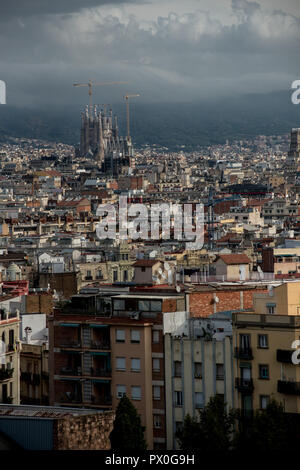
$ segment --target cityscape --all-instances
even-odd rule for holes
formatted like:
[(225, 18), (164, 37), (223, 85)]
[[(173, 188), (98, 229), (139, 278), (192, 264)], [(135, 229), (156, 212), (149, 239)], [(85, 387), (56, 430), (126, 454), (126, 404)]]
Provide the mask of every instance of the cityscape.
[[(299, 445), (300, 411), (300, 116), (289, 129), (279, 123), (280, 132), (229, 133), (225, 139), (199, 140), (194, 147), (164, 141), (137, 143), (135, 103), (143, 99), (143, 83), (138, 87), (124, 73), (126, 81), (98, 81), (99, 73), (85, 82), (75, 82), (70, 73), (68, 85), (75, 99), (83, 100), (77, 118), (76, 143), (55, 137), (11, 133), (0, 122), (0, 450), (93, 450), (123, 452), (182, 453), (183, 460), (167, 460), (149, 463), (186, 463), (184, 452), (209, 450), (290, 450)], [(243, 9), (249, 23), (252, 9), (259, 11), (258, 2), (232, 1), (232, 9)], [(124, 109), (120, 117), (113, 104), (97, 104), (100, 88), (104, 101), (119, 100)], [(113, 460), (105, 463), (137, 465), (138, 460), (117, 461), (114, 453)], [(295, 18), (296, 12), (280, 13)], [(299, 39), (299, 16), (295, 36)], [(120, 200), (126, 205), (126, 218), (121, 205)], [(189, 243), (191, 232), (197, 244)], [(13, 21), (7, 9), (7, 22)], [(92, 7), (106, 3), (94, 1)], [(3, 102), (0, 116), (8, 104)]]

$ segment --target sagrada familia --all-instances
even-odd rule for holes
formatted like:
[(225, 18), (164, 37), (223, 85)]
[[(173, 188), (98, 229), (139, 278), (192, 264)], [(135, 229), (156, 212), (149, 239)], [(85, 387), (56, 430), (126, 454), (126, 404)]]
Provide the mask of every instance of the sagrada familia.
[(81, 113), (81, 124), (80, 157), (90, 157), (97, 160), (102, 167), (103, 172), (109, 175), (116, 176), (120, 174), (127, 174), (130, 166), (130, 159), (133, 155), (133, 149), (130, 137), (119, 137), (117, 117), (113, 115), (111, 109), (107, 114), (106, 109), (99, 111), (96, 105), (91, 108), (86, 106), (85, 112)]

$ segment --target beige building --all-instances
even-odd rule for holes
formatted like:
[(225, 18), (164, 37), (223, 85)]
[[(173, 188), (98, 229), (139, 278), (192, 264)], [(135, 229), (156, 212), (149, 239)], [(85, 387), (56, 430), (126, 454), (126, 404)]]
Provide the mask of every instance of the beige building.
[(251, 261), (249, 257), (245, 254), (224, 254), (218, 256), (214, 264), (213, 265), (216, 272), (216, 276), (225, 280), (249, 280), (249, 269)]
[(248, 313), (235, 313), (233, 317), (233, 342), (235, 359), (234, 363), (235, 387), (235, 407), (241, 409), (244, 416), (251, 416), (254, 409), (265, 409), (271, 397), (282, 403), (286, 413), (300, 413), (300, 365), (294, 365), (291, 359), (293, 351), (292, 344), (294, 340), (299, 340), (300, 334), (300, 317), (288, 315), (275, 315)]
[(37, 344), (28, 344), (23, 342), (20, 359), (20, 371), (21, 375), (20, 386), (20, 400), (21, 404), (42, 405), (49, 405), (49, 367), (48, 363), (49, 359), (49, 352), (48, 347), (45, 343), (41, 345)]
[(254, 293), (253, 298), (253, 308), (256, 313), (263, 314), (292, 315), (300, 315), (300, 281), (290, 281), (274, 287), (270, 286), (268, 293), (260, 293), (258, 294)]
[(0, 341), (1, 339), (0, 348), (0, 403), (5, 403), (20, 404), (20, 376), (19, 372), (20, 364), (20, 353), (19, 330), (19, 312), (12, 313), (2, 309), (0, 312)]
[(227, 405), (227, 409), (232, 408), (234, 404), (234, 391), (233, 386), (234, 380), (232, 366), (233, 361), (232, 348), (232, 331), (230, 319), (224, 315), (216, 315), (208, 319), (197, 319), (187, 318), (186, 312), (166, 313), (164, 320), (165, 344), (165, 373), (166, 403), (166, 416), (167, 450), (176, 449), (177, 445), (175, 434), (183, 425), (184, 419), (187, 414), (198, 418), (198, 411), (208, 403), (209, 399), (217, 394), (222, 395)]

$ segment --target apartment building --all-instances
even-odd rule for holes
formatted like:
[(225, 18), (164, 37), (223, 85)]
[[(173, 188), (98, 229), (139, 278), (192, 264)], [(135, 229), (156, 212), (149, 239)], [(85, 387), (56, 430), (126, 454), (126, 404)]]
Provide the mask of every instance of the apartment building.
[(149, 449), (166, 447), (164, 367), (163, 320), (164, 312), (180, 310), (184, 304), (184, 296), (179, 294), (146, 293), (136, 292), (115, 295), (97, 292), (93, 293), (84, 293), (73, 296), (70, 303), (60, 310), (56, 309), (49, 321), (50, 353), (50, 405), (56, 405), (86, 407), (105, 409), (115, 409), (122, 395), (126, 394), (133, 402), (141, 416), (142, 424), (146, 426), (146, 437)]
[(167, 450), (176, 449), (177, 445), (175, 433), (183, 426), (184, 419), (187, 414), (198, 418), (198, 411), (206, 405), (211, 397), (219, 394), (223, 396), (229, 410), (234, 404), (234, 382), (233, 369), (232, 330), (230, 317), (223, 314), (217, 314), (205, 319), (188, 318), (187, 312), (177, 312), (164, 314), (165, 354), (165, 383), (167, 400), (166, 401), (166, 420)]
[(21, 326), (20, 324), (21, 336), (20, 371), (20, 400), (21, 404), (34, 405), (49, 405), (49, 355), (48, 330), (46, 321), (47, 315), (38, 313), (32, 314), (21, 314)]
[(279, 285), (270, 285), (268, 291), (264, 293), (255, 293), (253, 297), (253, 310), (257, 313), (261, 314), (292, 315), (300, 315), (300, 280), (293, 280), (295, 281), (284, 282)]
[(300, 413), (300, 366), (292, 363), (291, 356), (296, 349), (292, 349), (292, 343), (300, 338), (300, 317), (292, 315), (277, 315), (249, 313), (233, 313), (233, 326), (234, 368), (235, 382), (235, 407), (240, 408), (244, 417), (251, 417), (253, 410), (266, 408), (271, 397), (282, 403), (286, 413)]
[(19, 375), (20, 359), (19, 330), (19, 325), (20, 319), (18, 310), (10, 311), (3, 308), (0, 311), (0, 376), (0, 403), (5, 403), (20, 404), (20, 379)]

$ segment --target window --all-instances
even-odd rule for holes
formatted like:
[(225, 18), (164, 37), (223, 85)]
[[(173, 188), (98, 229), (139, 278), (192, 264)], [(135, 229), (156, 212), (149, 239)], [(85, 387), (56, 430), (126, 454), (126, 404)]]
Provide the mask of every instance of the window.
[(269, 366), (267, 365), (259, 365), (259, 378), (262, 379), (269, 379)]
[(154, 415), (154, 428), (158, 429), (162, 427), (162, 422), (161, 415)]
[(175, 391), (175, 406), (182, 406), (183, 402), (183, 400), (182, 391)]
[(131, 343), (140, 343), (140, 331), (138, 330), (131, 330)]
[(161, 301), (159, 300), (139, 300), (138, 303), (138, 309), (142, 311), (149, 311), (156, 312), (161, 311)]
[(264, 334), (259, 334), (258, 337), (258, 347), (261, 348), (268, 348), (268, 335)]
[(200, 408), (204, 406), (204, 397), (202, 392), (195, 392), (195, 406), (196, 408)]
[(91, 270), (87, 270), (86, 273), (86, 277), (92, 277), (91, 272)]
[(159, 343), (159, 331), (157, 330), (153, 330), (152, 335), (152, 339), (153, 343)]
[(260, 408), (262, 409), (266, 409), (269, 403), (270, 399), (269, 395), (260, 395)]
[(140, 400), (141, 398), (141, 387), (139, 386), (132, 386), (131, 389), (131, 396), (133, 400)]
[(115, 283), (118, 279), (118, 272), (119, 271), (115, 270), (113, 272), (113, 280)]
[(153, 386), (153, 396), (154, 400), (160, 400), (160, 386)]
[(198, 362), (195, 362), (194, 365), (194, 374), (195, 378), (202, 378), (202, 363)]
[(216, 379), (219, 380), (224, 380), (224, 365), (222, 364), (216, 364)]
[(120, 370), (125, 371), (126, 369), (126, 361), (125, 357), (117, 357), (116, 360), (116, 370)]
[(124, 385), (117, 385), (117, 398), (122, 398), (126, 393), (126, 386)]
[(125, 330), (116, 330), (116, 342), (125, 342)]
[(140, 358), (132, 358), (131, 361), (131, 370), (134, 371), (140, 371), (141, 367), (140, 362)]
[(250, 347), (250, 335), (248, 334), (240, 334), (240, 348), (243, 350), (248, 350)]
[(275, 314), (275, 307), (273, 304), (272, 306), (270, 305), (268, 306), (267, 304), (267, 314)]
[(115, 299), (114, 302), (114, 310), (125, 310), (125, 300), (119, 299)]
[(174, 376), (177, 377), (181, 377), (182, 373), (181, 361), (174, 361)]
[(146, 271), (146, 268), (145, 267), (141, 267), (141, 271), (144, 272)]
[(128, 272), (126, 269), (123, 273), (123, 281), (126, 282), (128, 281)]
[(181, 432), (183, 429), (183, 423), (178, 421), (176, 421), (175, 424), (175, 429), (176, 433)]
[(159, 372), (160, 370), (160, 359), (158, 358), (153, 358), (152, 361), (152, 367), (154, 372)]

